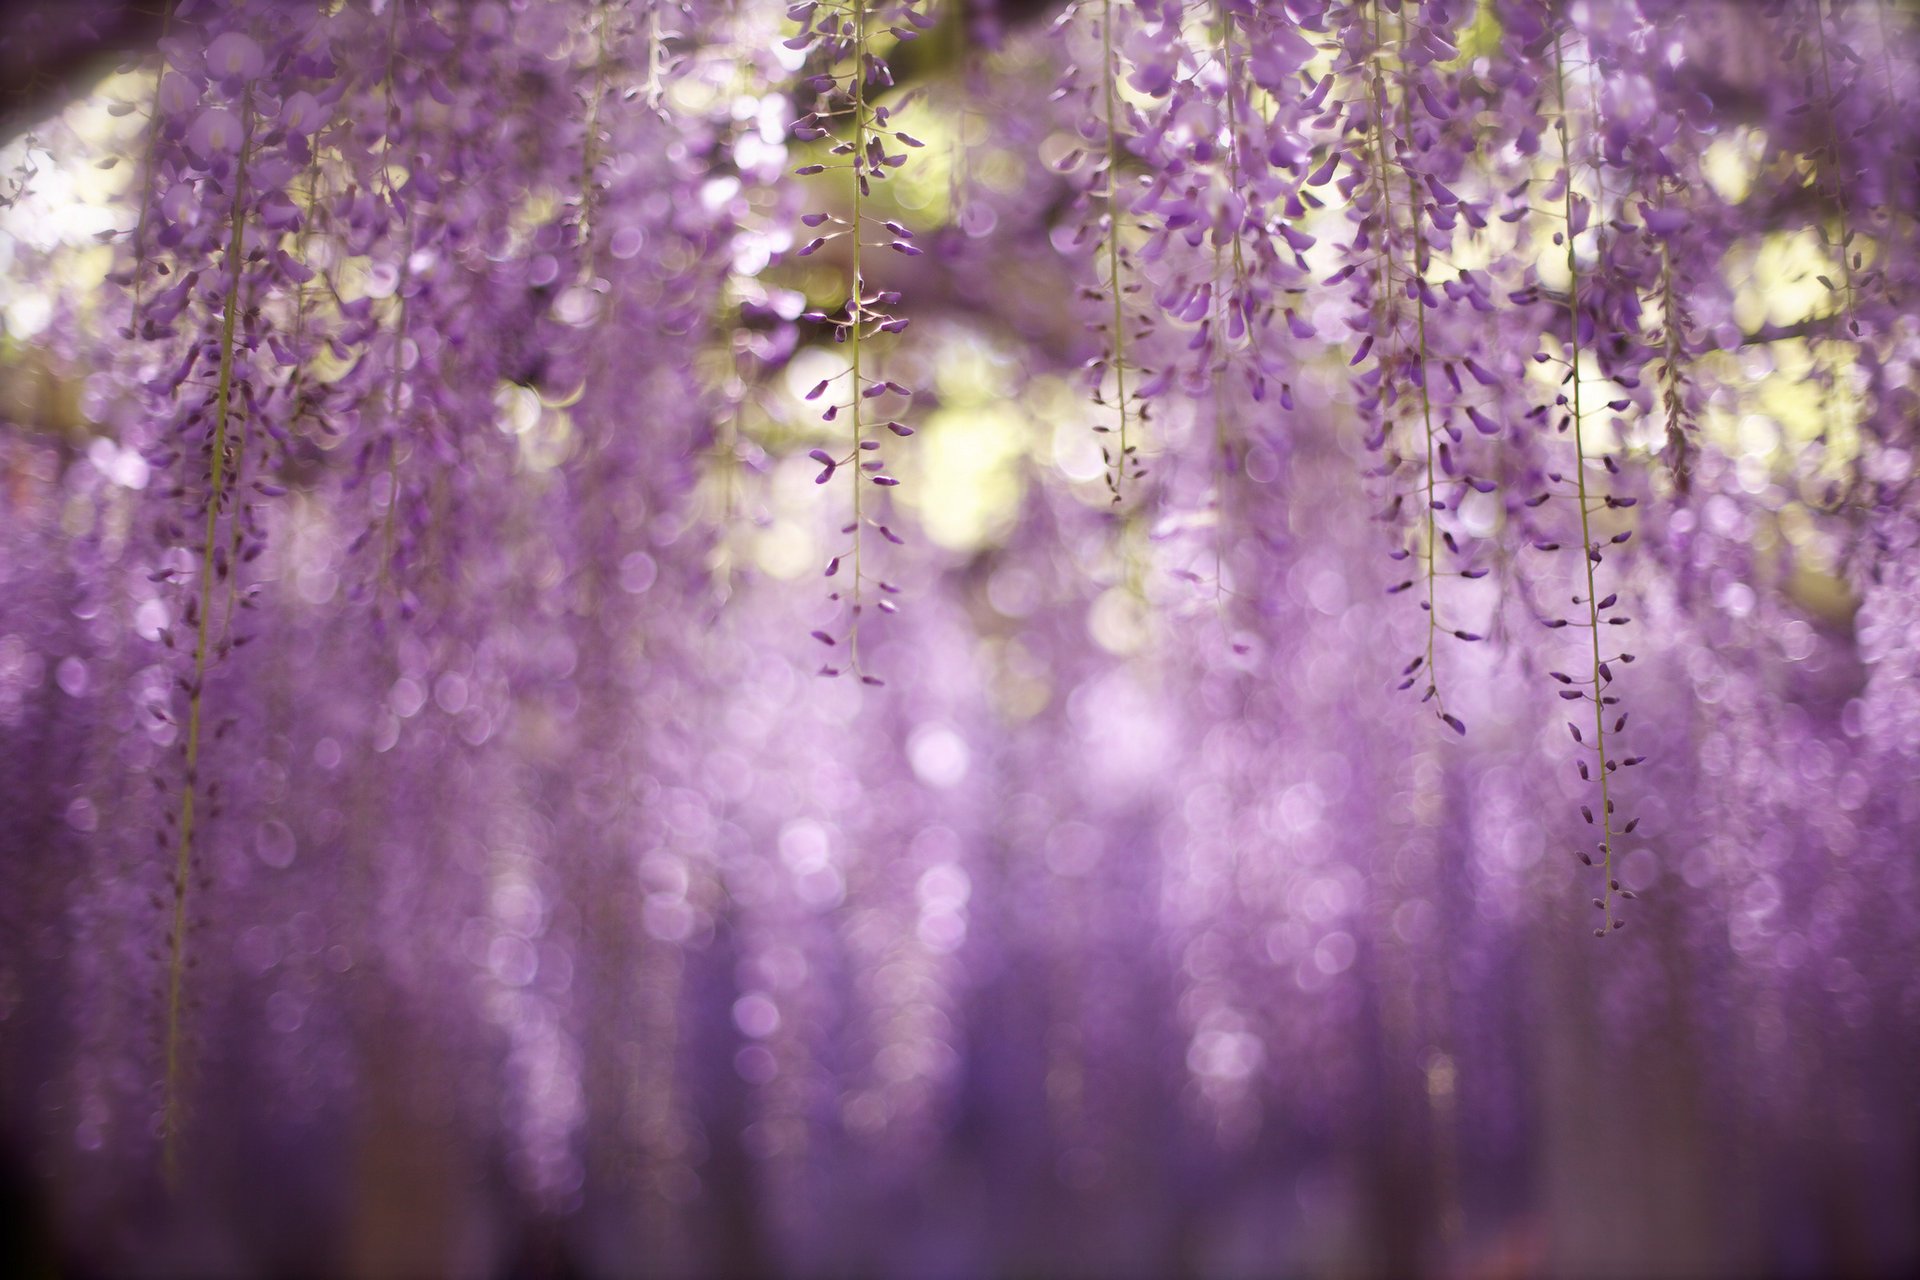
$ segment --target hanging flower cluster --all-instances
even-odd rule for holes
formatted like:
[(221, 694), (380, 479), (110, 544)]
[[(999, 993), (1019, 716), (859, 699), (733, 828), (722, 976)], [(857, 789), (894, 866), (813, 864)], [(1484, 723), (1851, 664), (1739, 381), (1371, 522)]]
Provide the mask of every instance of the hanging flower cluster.
[(1917, 945), (1920, 738), (1920, 150), (1903, 108), (1920, 88), (1920, 20), (1893, 0), (1085, 0), (1068, 4), (654, 0), (176, 0), (154, 15), (101, 0), (65, 35), (40, 11), (0, 36), (0, 65), (65, 66), (91, 40), (124, 57), (109, 77), (0, 115), (0, 860), (0, 1151), (48, 1253), (87, 1273), (710, 1274), (1621, 1273), (1911, 1265)]
[[(888, 310), (901, 302), (899, 290), (871, 289), (862, 268), (862, 250), (885, 249), (910, 258), (922, 255), (909, 227), (871, 211), (873, 190), (925, 143), (891, 123), (893, 109), (877, 100), (894, 84), (887, 62), (874, 51), (881, 34), (898, 41), (914, 40), (932, 21), (909, 2), (887, 7), (855, 0), (851, 6), (802, 3), (788, 12), (802, 30), (785, 45), (812, 53), (830, 68), (811, 75), (805, 83), (819, 104), (797, 122), (795, 136), (804, 140), (833, 139), (826, 151), (833, 162), (804, 165), (794, 172), (802, 176), (845, 172), (849, 178), (845, 215), (814, 211), (801, 217), (806, 228), (828, 228), (797, 250), (802, 258), (844, 237), (849, 261), (845, 302), (832, 312), (808, 312), (805, 320), (832, 324), (835, 342), (847, 347), (846, 374), (822, 379), (807, 394), (808, 401), (829, 397), (820, 419), (833, 424), (845, 410), (851, 447), (839, 453), (814, 448), (809, 456), (822, 466), (815, 483), (826, 484), (842, 466), (849, 471), (852, 491), (851, 520), (841, 532), (851, 541), (829, 559), (825, 573), (834, 579), (846, 563), (849, 584), (831, 597), (845, 606), (842, 636), (816, 629), (813, 637), (830, 647), (845, 641), (847, 668), (865, 684), (879, 686), (885, 681), (863, 669), (860, 653), (860, 626), (871, 582), (880, 612), (897, 613), (897, 585), (869, 573), (863, 552), (868, 527), (895, 545), (904, 540), (870, 511), (876, 506), (862, 482), (887, 490), (900, 484), (881, 455), (881, 428), (900, 438), (913, 435), (913, 428), (893, 419), (876, 428), (872, 419), (912, 398), (906, 385), (877, 375), (873, 339), (904, 332), (909, 320)], [(843, 668), (827, 664), (821, 674), (838, 676)]]

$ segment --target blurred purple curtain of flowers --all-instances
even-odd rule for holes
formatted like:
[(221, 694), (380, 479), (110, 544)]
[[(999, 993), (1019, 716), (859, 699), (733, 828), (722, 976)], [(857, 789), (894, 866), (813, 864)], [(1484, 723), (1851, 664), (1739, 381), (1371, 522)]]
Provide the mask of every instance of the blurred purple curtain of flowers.
[(0, 1273), (52, 1277), (1892, 1277), (1920, 1273), (1920, 883), (1920, 4), (1876, 0), (27, 0), (0, 18)]

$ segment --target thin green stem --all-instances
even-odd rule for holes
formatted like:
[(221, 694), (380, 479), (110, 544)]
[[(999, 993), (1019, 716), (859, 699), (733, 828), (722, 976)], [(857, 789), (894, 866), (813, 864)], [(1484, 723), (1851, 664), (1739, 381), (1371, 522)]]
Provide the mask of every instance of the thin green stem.
[[(1227, 604), (1224, 567), (1231, 489), (1231, 474), (1227, 465), (1230, 447), (1225, 373), (1228, 359), (1228, 335), (1233, 297), (1245, 277), (1241, 249), (1241, 227), (1235, 224), (1230, 230), (1233, 272), (1230, 288), (1222, 288), (1223, 248), (1218, 233), (1214, 242), (1212, 275), (1217, 293), (1218, 315), (1214, 324), (1211, 378), (1215, 441), (1216, 506), (1214, 536), (1215, 573), (1214, 590), (1216, 611), (1224, 626)], [(1218, 8), (1222, 27), (1222, 56), (1227, 72), (1224, 90), (1228, 135), (1229, 191), (1238, 192), (1241, 188), (1234, 52), (1234, 18), (1223, 2)]]
[[(1384, 133), (1386, 112), (1384, 78), (1379, 65), (1381, 42), (1378, 0), (1370, 11), (1373, 19), (1372, 48), (1369, 57), (1371, 76), (1371, 95), (1375, 101), (1368, 141), (1374, 154), (1374, 172), (1381, 208), (1381, 252), (1377, 259), (1379, 270), (1376, 303), (1380, 314), (1375, 326), (1376, 342), (1399, 331), (1398, 321), (1393, 315), (1393, 204), (1386, 174), (1389, 166), (1388, 151)], [(1384, 354), (1376, 357), (1381, 367), (1381, 413), (1390, 418), (1390, 364)]]
[[(1424, 554), (1428, 621), (1426, 648), (1426, 676), (1440, 715), (1445, 716), (1445, 697), (1440, 693), (1435, 656), (1436, 640), (1440, 627), (1438, 618), (1436, 561), (1438, 541), (1435, 512), (1436, 468), (1431, 396), (1427, 378), (1429, 360), (1425, 271), (1425, 247), (1420, 225), (1420, 201), (1414, 171), (1407, 166), (1404, 174), (1408, 188), (1408, 208), (1412, 234), (1417, 312), (1418, 371), (1417, 384), (1420, 398), (1425, 450)], [(1410, 145), (1413, 136), (1411, 96), (1403, 86), (1400, 102), (1403, 128)], [(1406, 17), (1404, 8), (1398, 18), (1400, 44), (1406, 44)]]
[(851, 273), (850, 295), (848, 304), (851, 377), (851, 423), (853, 450), (851, 467), (853, 542), (853, 595), (849, 633), (849, 662), (854, 674), (859, 675), (859, 633), (863, 603), (862, 531), (864, 474), (860, 465), (863, 453), (861, 330), (863, 319), (863, 283), (861, 275), (861, 247), (864, 230), (864, 200), (867, 129), (865, 93), (867, 34), (867, 0), (855, 0), (855, 53), (852, 79), (853, 119)]
[[(1224, 95), (1228, 130), (1229, 190), (1238, 193), (1242, 188), (1237, 102), (1239, 83), (1235, 62), (1234, 17), (1222, 4), (1221, 9), (1223, 24), (1223, 56), (1226, 72)], [(1236, 287), (1245, 280), (1245, 272), (1241, 242), (1241, 226), (1232, 227), (1232, 254)]]
[(1683, 381), (1679, 363), (1683, 355), (1678, 301), (1671, 244), (1664, 236), (1661, 241), (1662, 320), (1664, 357), (1661, 377), (1667, 413), (1667, 446), (1672, 456), (1671, 468), (1676, 483), (1684, 494), (1690, 484), (1689, 441), (1686, 425)]
[(600, 162), (598, 117), (601, 100), (607, 92), (606, 79), (607, 44), (606, 37), (607, 14), (603, 5), (595, 5), (595, 43), (594, 86), (586, 117), (580, 182), (581, 194), (581, 209), (578, 227), (578, 247), (583, 250), (580, 272), (581, 280), (591, 280), (593, 273), (593, 256), (591, 249), (595, 188), (594, 173)]
[(396, 293), (398, 309), (396, 318), (393, 361), (387, 392), (387, 504), (383, 519), (380, 578), (382, 589), (394, 582), (393, 562), (396, 540), (397, 513), (400, 502), (398, 479), (398, 423), (400, 407), (400, 390), (404, 367), (407, 336), (407, 309), (408, 267), (411, 256), (411, 237), (410, 232), (403, 253)]
[(150, 104), (140, 212), (134, 233), (135, 260), (132, 303), (129, 324), (137, 340), (146, 261), (146, 233), (154, 203), (153, 195), (159, 127), (161, 88), (168, 70), (168, 58), (164, 51), (173, 15), (173, 2), (169, 0), (163, 14), (160, 36), (161, 56)]
[[(380, 595), (393, 583), (393, 562), (399, 501), (397, 420), (407, 332), (407, 294), (412, 253), (412, 227), (403, 207), (400, 219), (406, 228), (395, 293), (397, 305), (393, 359), (387, 391), (387, 504), (382, 523), (382, 546), (379, 581)], [(387, 70), (384, 81), (387, 111), (386, 130), (382, 155), (382, 169), (390, 205), (399, 198), (391, 183), (392, 153), (398, 131), (398, 103), (394, 93), (394, 69), (397, 56), (398, 16), (404, 0), (391, 0)]]
[(1112, 463), (1111, 482), (1114, 503), (1120, 502), (1130, 454), (1128, 404), (1125, 379), (1126, 355), (1120, 245), (1120, 217), (1117, 182), (1120, 154), (1119, 129), (1113, 39), (1112, 0), (1102, 0), (1103, 83), (1108, 152), (1105, 176), (1105, 201), (1108, 221), (1106, 251), (1112, 307), (1112, 360), (1118, 416), (1118, 451)]
[(163, 1158), (168, 1182), (177, 1180), (182, 1054), (185, 947), (205, 679), (209, 652), (209, 636), (218, 522), (226, 480), (226, 452), (231, 415), (235, 336), (244, 248), (246, 168), (251, 148), (252, 115), (250, 86), (242, 101), (244, 132), (235, 174), (227, 255), (228, 277), (222, 325), (220, 362), (215, 401), (215, 419), (199, 581), (197, 628), (185, 745), (185, 766), (173, 882), (173, 904), (169, 956), (163, 1111)]
[(648, 49), (648, 73), (645, 85), (645, 96), (649, 107), (657, 113), (661, 111), (665, 92), (664, 64), (665, 52), (659, 16), (660, 0), (653, 0), (648, 9), (649, 44)]
[(1854, 286), (1849, 248), (1852, 237), (1845, 187), (1838, 179), (1837, 172), (1840, 162), (1839, 146), (1833, 118), (1835, 102), (1826, 27), (1820, 0), (1810, 0), (1814, 15), (1824, 93), (1824, 115), (1827, 133), (1828, 173), (1831, 177), (1835, 201), (1840, 217), (1840, 252), (1846, 312), (1850, 333), (1854, 310)]
[(1555, 70), (1560, 112), (1559, 131), (1563, 168), (1566, 257), (1569, 279), (1568, 306), (1572, 426), (1576, 450), (1576, 471), (1582, 533), (1582, 557), (1586, 579), (1592, 666), (1591, 696), (1595, 717), (1595, 746), (1600, 790), (1603, 868), (1603, 930), (1613, 928), (1612, 902), (1614, 898), (1612, 808), (1609, 791), (1601, 655), (1594, 550), (1587, 490), (1580, 379), (1579, 280), (1574, 227), (1574, 197), (1563, 57), (1559, 44), (1555, 45)]
[[(1839, 178), (1840, 150), (1833, 113), (1836, 105), (1825, 19), (1820, 0), (1810, 0), (1816, 30), (1824, 97), (1822, 113), (1826, 127), (1826, 156), (1820, 172), (1819, 186), (1830, 188), (1839, 218), (1838, 252), (1842, 279), (1842, 343), (1850, 342), (1856, 329), (1856, 294), (1852, 262), (1852, 230), (1845, 183)], [(1832, 417), (1832, 402), (1840, 400), (1841, 380), (1854, 363), (1844, 355), (1842, 347), (1829, 344), (1830, 380), (1823, 397), (1829, 401), (1828, 413)]]

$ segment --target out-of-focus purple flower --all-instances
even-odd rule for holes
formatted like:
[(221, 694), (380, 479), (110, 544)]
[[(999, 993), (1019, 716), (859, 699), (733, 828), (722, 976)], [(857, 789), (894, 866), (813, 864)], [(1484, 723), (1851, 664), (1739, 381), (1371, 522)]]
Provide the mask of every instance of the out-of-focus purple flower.
[(302, 137), (309, 137), (324, 121), (325, 117), (319, 101), (309, 92), (302, 90), (289, 95), (283, 104), (279, 119), (280, 126), (290, 133)]
[(258, 43), (243, 33), (229, 30), (214, 38), (206, 48), (205, 63), (209, 75), (217, 80), (235, 84), (257, 77), (264, 67), (264, 55)]
[(225, 107), (208, 107), (196, 117), (187, 135), (187, 144), (199, 155), (205, 157), (229, 156), (238, 152), (244, 140), (245, 127), (237, 113)]

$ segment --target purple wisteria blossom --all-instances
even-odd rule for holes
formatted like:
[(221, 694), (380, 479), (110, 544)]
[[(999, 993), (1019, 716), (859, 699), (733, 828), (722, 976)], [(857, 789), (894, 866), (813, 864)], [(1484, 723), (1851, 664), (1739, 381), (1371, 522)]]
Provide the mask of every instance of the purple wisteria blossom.
[(1920, 14), (1900, 0), (345, 0), (26, 3), (0, 27), (0, 1271), (97, 1276), (1902, 1276), (1920, 1269), (1920, 439)]

